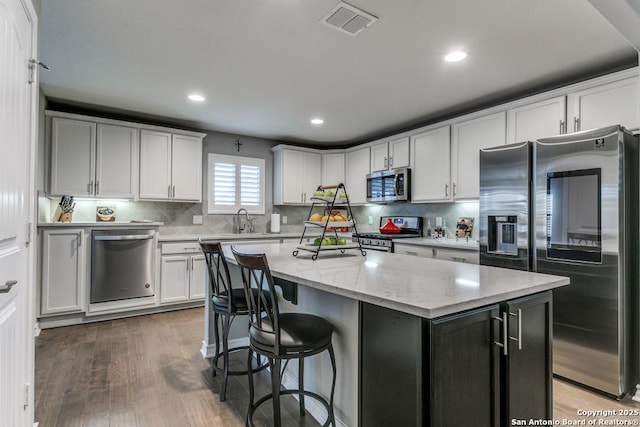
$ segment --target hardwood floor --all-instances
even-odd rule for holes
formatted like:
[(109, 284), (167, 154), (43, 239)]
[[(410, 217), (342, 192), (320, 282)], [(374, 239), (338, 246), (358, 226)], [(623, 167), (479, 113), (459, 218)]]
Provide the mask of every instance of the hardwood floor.
[[(35, 419), (41, 427), (67, 426), (120, 426), (187, 427), (194, 426), (226, 427), (243, 426), (248, 399), (247, 381), (245, 376), (230, 377), (226, 402), (219, 402), (220, 376), (212, 378), (210, 364), (199, 353), (203, 335), (204, 311), (200, 308), (83, 325), (43, 330), (36, 341)], [(640, 404), (627, 398), (619, 402), (560, 381), (554, 380), (554, 418), (558, 420), (591, 420), (596, 418), (577, 414), (579, 410), (603, 410), (640, 409)], [(291, 397), (283, 397), (283, 424), (289, 426), (319, 426), (311, 416), (298, 417), (297, 402)], [(268, 372), (257, 374), (256, 396), (266, 394), (270, 386)], [(271, 425), (271, 407), (266, 403), (254, 419), (259, 426)], [(233, 361), (235, 367), (244, 366), (245, 360), (242, 352)], [(607, 417), (628, 420), (634, 417)]]
[[(223, 427), (243, 426), (248, 400), (248, 385), (245, 376), (229, 377), (226, 402), (219, 402), (220, 376), (212, 378), (209, 361), (202, 358), (200, 351), (203, 336), (204, 312), (199, 308), (84, 325), (43, 330), (36, 341), (35, 419), (40, 427), (65, 426), (152, 426), (183, 427), (196, 426)], [(283, 424), (289, 426), (319, 426), (311, 416), (299, 417), (296, 400), (289, 396), (283, 398)], [(266, 394), (270, 386), (268, 372), (257, 373), (256, 397)], [(257, 426), (270, 425), (271, 406), (266, 402), (254, 418)], [(245, 366), (247, 354), (240, 352), (233, 361), (235, 368)]]

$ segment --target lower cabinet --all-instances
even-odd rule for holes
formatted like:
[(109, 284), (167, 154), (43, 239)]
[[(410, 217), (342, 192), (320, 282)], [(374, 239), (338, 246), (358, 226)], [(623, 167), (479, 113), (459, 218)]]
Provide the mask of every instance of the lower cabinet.
[(199, 252), (199, 246), (197, 242), (187, 242), (185, 243), (166, 243), (162, 245), (161, 254), (161, 258), (160, 303), (171, 303), (201, 300), (205, 299), (205, 287), (207, 278), (206, 273), (206, 264), (204, 255)]
[(394, 243), (394, 253), (437, 259), (474, 264), (479, 264), (479, 254), (478, 250), (457, 249), (436, 247), (421, 245), (415, 245), (399, 243)]
[(360, 305), (360, 356), (359, 425), (368, 427), (393, 425), (412, 426), (509, 426), (513, 419), (552, 419), (552, 366), (551, 362), (552, 338), (551, 292), (548, 291), (462, 313), (431, 320), (365, 303)]
[(83, 303), (85, 283), (85, 264), (84, 229), (59, 229), (42, 231), (42, 261), (41, 276), (40, 313), (44, 315), (62, 314), (83, 311), (84, 307)]

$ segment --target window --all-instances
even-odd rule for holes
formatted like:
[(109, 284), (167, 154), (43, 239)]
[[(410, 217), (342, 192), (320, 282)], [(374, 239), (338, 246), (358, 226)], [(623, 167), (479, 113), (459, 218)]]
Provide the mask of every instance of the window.
[(208, 158), (208, 214), (222, 214), (235, 213), (242, 207), (252, 214), (265, 214), (264, 200), (265, 186), (265, 163), (264, 159), (241, 157), (215, 154), (209, 153)]

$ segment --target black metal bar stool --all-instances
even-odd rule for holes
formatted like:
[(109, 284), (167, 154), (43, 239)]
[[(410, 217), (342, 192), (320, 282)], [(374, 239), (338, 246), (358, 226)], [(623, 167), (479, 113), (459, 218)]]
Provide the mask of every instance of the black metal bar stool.
[[(316, 400), (326, 408), (328, 416), (323, 426), (336, 425), (333, 404), (336, 379), (336, 365), (332, 342), (333, 326), (326, 320), (315, 315), (298, 313), (280, 313), (273, 280), (265, 254), (248, 254), (239, 252), (232, 246), (232, 251), (241, 270), (246, 298), (250, 313), (249, 322), (249, 345), (248, 366), (252, 366), (252, 353), (265, 356), (269, 361), (271, 372), (272, 392), (260, 398), (254, 404), (254, 393), (253, 374), (248, 375), (250, 393), (246, 424), (254, 427), (252, 419), (254, 413), (258, 407), (269, 399), (273, 400), (274, 426), (281, 427), (280, 406), (280, 395), (299, 394), (300, 415), (305, 415), (304, 395)], [(325, 350), (329, 352), (333, 371), (331, 391), (329, 402), (318, 394), (304, 389), (304, 358), (318, 354)], [(295, 390), (281, 390), (281, 368), (283, 359), (287, 362), (292, 359), (299, 359), (299, 388)]]
[[(206, 242), (200, 241), (200, 246), (205, 258), (208, 270), (208, 274), (211, 293), (211, 306), (214, 316), (214, 334), (216, 353), (212, 359), (212, 373), (214, 377), (220, 371), (223, 375), (222, 384), (219, 397), (220, 401), (224, 401), (226, 397), (227, 380), (229, 375), (246, 375), (249, 370), (229, 370), (229, 354), (236, 351), (249, 350), (248, 346), (229, 348), (228, 343), (228, 336), (232, 323), (236, 316), (249, 314), (246, 297), (243, 288), (233, 288), (227, 264), (221, 246), (219, 242)], [(250, 365), (248, 369), (255, 372), (268, 368), (268, 363), (261, 364), (259, 357), (257, 360), (258, 366), (254, 367)], [(220, 348), (220, 339), (219, 324), (221, 320), (222, 326), (222, 352)], [(218, 363), (219, 359), (223, 359), (223, 366), (219, 368)]]

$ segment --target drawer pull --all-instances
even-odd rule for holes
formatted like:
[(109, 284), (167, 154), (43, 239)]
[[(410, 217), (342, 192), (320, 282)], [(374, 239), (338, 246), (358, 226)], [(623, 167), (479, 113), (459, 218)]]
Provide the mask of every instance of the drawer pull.
[(5, 283), (4, 285), (0, 285), (0, 293), (6, 293), (10, 292), (11, 288), (17, 284), (18, 283), (17, 280), (10, 280), (6, 282)]

